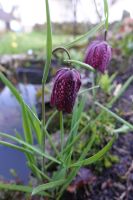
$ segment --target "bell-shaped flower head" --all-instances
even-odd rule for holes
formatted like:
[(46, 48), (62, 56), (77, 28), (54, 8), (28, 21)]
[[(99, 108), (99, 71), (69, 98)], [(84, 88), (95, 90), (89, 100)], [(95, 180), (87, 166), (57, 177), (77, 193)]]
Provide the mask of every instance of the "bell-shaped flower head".
[(112, 50), (111, 48), (106, 41), (101, 41), (95, 40), (97, 41), (93, 41), (88, 47), (86, 53), (84, 62), (87, 64), (91, 65), (93, 67), (103, 73), (106, 71), (108, 65), (110, 60), (111, 60), (112, 54)]
[(55, 78), (52, 92), (51, 97), (51, 106), (55, 106), (59, 111), (64, 111), (68, 113), (71, 113), (73, 109), (74, 104), (77, 96), (77, 94), (80, 88), (81, 84), (81, 78), (79, 73), (76, 69), (64, 68), (60, 68), (62, 69), (58, 70), (55, 76)]

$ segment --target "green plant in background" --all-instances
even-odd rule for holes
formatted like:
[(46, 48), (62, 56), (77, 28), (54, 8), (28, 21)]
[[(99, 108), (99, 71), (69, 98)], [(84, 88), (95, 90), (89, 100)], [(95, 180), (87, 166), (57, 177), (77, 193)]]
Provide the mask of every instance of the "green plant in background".
[[(0, 144), (22, 151), (26, 156), (27, 164), (36, 178), (37, 180), (37, 186), (35, 187), (11, 184), (6, 184), (0, 183), (0, 188), (3, 188), (11, 190), (16, 190), (28, 193), (31, 195), (39, 194), (38, 195), (56, 199), (60, 199), (63, 193), (76, 175), (81, 167), (87, 165), (94, 163), (100, 159), (109, 151), (117, 137), (118, 133), (124, 132), (129, 130), (133, 130), (133, 125), (124, 120), (108, 109), (112, 106), (128, 86), (133, 80), (133, 75), (125, 84), (120, 91), (117, 96), (112, 98), (110, 102), (107, 103), (106, 107), (94, 100), (93, 105), (98, 108), (98, 107), (102, 110), (96, 113), (98, 115), (93, 118), (85, 114), (84, 109), (86, 101), (85, 94), (92, 88), (94, 92), (98, 87), (94, 86), (91, 88), (80, 91), (75, 104), (71, 118), (71, 126), (68, 134), (66, 140), (64, 138), (65, 131), (63, 122), (65, 117), (62, 111), (64, 110), (64, 105), (67, 112), (66, 106), (70, 106), (72, 102), (70, 100), (68, 105), (58, 102), (58, 98), (62, 101), (61, 93), (56, 99), (54, 96), (54, 104), (59, 111), (60, 135), (60, 147), (58, 148), (49, 131), (48, 132), (48, 127), (58, 113), (58, 111), (53, 112), (53, 113), (46, 122), (45, 107), (44, 101), (45, 99), (45, 85), (51, 64), (52, 50), (52, 35), (48, 0), (46, 0), (47, 27), (46, 54), (46, 59), (42, 83), (42, 121), (39, 120), (36, 114), (24, 101), (20, 94), (7, 78), (0, 72), (0, 78), (11, 91), (16, 98), (20, 105), (22, 110), (23, 127), (24, 133), (24, 138), (21, 137), (18, 132), (15, 136), (0, 132), (0, 136), (9, 140), (0, 140)], [(95, 34), (105, 23), (106, 33), (108, 28), (108, 8), (107, 1), (104, 0), (105, 16), (106, 20), (95, 27), (90, 31), (69, 44), (65, 45), (62, 49), (68, 52), (65, 48), (70, 48), (76, 43)], [(96, 71), (93, 67), (80, 61), (71, 59), (69, 55), (69, 59), (64, 61), (68, 67), (77, 66), (82, 67), (95, 73)], [(97, 145), (99, 142), (99, 135), (103, 133), (105, 131), (104, 137), (108, 136), (107, 140), (105, 139), (100, 151), (97, 147), (97, 151), (91, 151), (93, 145)], [(58, 90), (58, 81), (63, 75), (58, 71), (55, 82), (56, 89), (52, 88), (55, 96), (60, 92), (62, 92), (62, 84)], [(124, 125), (117, 130), (113, 125), (114, 121), (113, 119), (117, 120)], [(48, 153), (46, 147), (46, 140), (50, 145), (53, 151), (52, 154)], [(77, 147), (80, 143), (80, 141), (84, 141), (77, 156)], [(85, 115), (88, 122), (82, 125), (82, 129), (80, 126)], [(78, 92), (77, 83), (72, 88), (72, 90)], [(64, 78), (65, 81), (71, 80), (67, 73)], [(37, 145), (34, 143), (33, 136), (33, 132), (35, 133)], [(49, 173), (51, 166), (54, 166), (55, 171)], [(75, 81), (80, 78), (75, 69), (76, 77)], [(108, 123), (108, 127), (100, 126)], [(69, 69), (70, 74), (72, 75), (73, 71)], [(71, 99), (75, 101), (76, 95)], [(71, 77), (75, 78), (75, 74)], [(66, 88), (70, 93), (70, 89)], [(72, 108), (74, 103), (73, 101)], [(103, 139), (103, 136), (100, 141)], [(11, 142), (15, 142), (15, 144)]]
[(116, 73), (109, 77), (108, 73), (103, 74), (100, 78), (99, 83), (100, 87), (105, 93), (110, 94), (111, 94), (111, 90), (114, 89), (113, 86), (114, 88), (113, 83), (114, 78), (115, 80), (116, 74)]
[(133, 35), (132, 33), (128, 33), (123, 37), (121, 36), (118, 40), (114, 40), (113, 43), (114, 48), (117, 47), (115, 48), (119, 49), (122, 55), (128, 58), (129, 57), (132, 55), (133, 49)]

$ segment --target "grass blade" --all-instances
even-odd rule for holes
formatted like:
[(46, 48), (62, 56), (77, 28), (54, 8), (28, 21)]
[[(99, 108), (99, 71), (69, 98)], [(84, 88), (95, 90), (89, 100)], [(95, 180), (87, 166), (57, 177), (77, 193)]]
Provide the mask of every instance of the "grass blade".
[(118, 93), (117, 96), (113, 97), (111, 101), (106, 105), (109, 107), (110, 107), (121, 97), (128, 87), (133, 81), (133, 75), (129, 78), (128, 79), (125, 83), (124, 83), (122, 87)]
[[(27, 193), (31, 193), (33, 189), (32, 187), (28, 186), (19, 185), (13, 184), (7, 184), (0, 182), (0, 189), (2, 189), (3, 191), (3, 189), (15, 191), (19, 191)], [(42, 192), (44, 193), (39, 193), (39, 195), (51, 196), (46, 192)]]
[(105, 22), (105, 27), (108, 32), (108, 21), (109, 13), (108, 4), (107, 0), (104, 0), (104, 8)]
[(13, 95), (14, 95), (21, 106), (23, 118), (23, 124), (25, 136), (26, 141), (28, 141), (31, 145), (33, 141), (32, 134), (32, 133), (30, 129), (29, 120), (27, 115), (27, 111), (26, 106), (21, 96), (17, 90), (5, 76), (0, 72), (0, 78), (5, 85), (9, 88)]
[(46, 82), (49, 70), (49, 69), (51, 65), (52, 49), (52, 30), (51, 26), (50, 13), (48, 0), (45, 0), (46, 7), (46, 11), (47, 25), (47, 31), (46, 46), (46, 60), (44, 70), (42, 82), (42, 84), (45, 84)]
[(115, 135), (108, 143), (105, 147), (104, 145), (104, 148), (103, 148), (97, 153), (89, 158), (75, 163), (69, 166), (71, 167), (75, 167), (79, 166), (88, 165), (93, 163), (100, 159), (108, 150), (109, 152), (109, 150), (112, 146), (116, 138)]
[(100, 23), (93, 28), (85, 34), (81, 36), (80, 36), (75, 40), (68, 44), (64, 45), (62, 45), (66, 48), (70, 48), (75, 44), (86, 38), (88, 39), (89, 38), (93, 36), (99, 29), (103, 27), (104, 23), (105, 22), (102, 22)]
[(105, 107), (101, 104), (99, 102), (95, 102), (95, 104), (99, 106), (101, 108), (103, 108), (101, 109), (105, 111), (112, 116), (120, 122), (126, 125), (132, 130), (133, 130), (133, 125), (132, 125), (128, 122), (113, 112), (109, 110), (109, 109)]
[(0, 144), (14, 149), (21, 151), (21, 152), (33, 154), (33, 152), (29, 150), (24, 148), (25, 147), (21, 147), (11, 143), (4, 141), (0, 141)]
[(8, 134), (2, 133), (0, 131), (0, 136), (11, 139), (12, 140), (19, 143), (20, 144), (25, 146), (25, 148), (27, 148), (35, 153), (36, 153), (46, 158), (59, 164), (60, 164), (60, 161), (59, 161), (46, 153), (43, 152), (37, 148), (19, 139), (15, 137)]
[(55, 181), (40, 185), (37, 187), (33, 189), (32, 194), (33, 195), (34, 195), (42, 191), (49, 189), (54, 188), (63, 184), (65, 180), (64, 179), (60, 179), (62, 180)]

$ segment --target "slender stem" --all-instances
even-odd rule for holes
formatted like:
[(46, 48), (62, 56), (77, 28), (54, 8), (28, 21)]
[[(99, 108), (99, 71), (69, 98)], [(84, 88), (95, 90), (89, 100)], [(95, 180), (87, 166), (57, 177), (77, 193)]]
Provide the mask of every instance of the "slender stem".
[(96, 11), (97, 14), (100, 22), (101, 22), (101, 16), (98, 10), (96, 1), (94, 0), (94, 3)]
[(107, 38), (107, 32), (108, 34), (107, 30), (105, 30), (104, 35), (104, 39), (106, 42)]
[[(45, 100), (44, 96), (45, 90), (45, 85), (48, 75), (50, 66), (51, 66), (52, 49), (52, 34), (51, 23), (50, 16), (49, 1), (47, 0), (45, 0), (46, 11), (47, 27), (47, 32), (46, 47), (47, 47), (46, 50), (46, 60), (43, 74), (42, 83), (42, 151), (46, 152), (45, 151), (45, 140), (46, 136), (45, 127)], [(45, 160), (43, 156), (42, 163), (42, 170), (44, 171)]]
[(92, 84), (93, 90), (92, 88), (93, 100), (93, 110), (95, 113), (95, 107), (96, 93), (95, 87), (96, 83), (96, 73), (93, 73)]
[(66, 48), (62, 47), (59, 47), (55, 48), (52, 52), (53, 55), (56, 51), (65, 51), (65, 52), (67, 55), (69, 60), (71, 60), (71, 58), (69, 52)]
[(60, 134), (61, 144), (61, 153), (63, 151), (64, 141), (64, 132), (63, 119), (63, 115), (62, 111), (59, 112), (60, 116), (60, 130), (61, 136)]
[[(44, 93), (45, 89), (45, 84), (42, 84), (42, 151), (46, 152), (45, 151), (45, 136), (46, 138), (45, 133), (45, 129), (44, 131), (45, 123), (45, 101), (44, 103), (45, 100), (44, 95), (45, 91)], [(42, 163), (42, 169), (44, 172), (45, 159), (43, 156)]]

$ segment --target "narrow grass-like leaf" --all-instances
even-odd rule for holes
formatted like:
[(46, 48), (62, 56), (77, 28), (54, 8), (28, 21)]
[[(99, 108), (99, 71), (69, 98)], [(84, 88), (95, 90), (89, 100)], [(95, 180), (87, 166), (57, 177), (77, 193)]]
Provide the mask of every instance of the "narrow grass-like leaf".
[(31, 114), (33, 113), (28, 112), (28, 115), (32, 128), (36, 135), (37, 140), (39, 145), (41, 146), (42, 142), (42, 132), (40, 123), (39, 123), (37, 119), (36, 121), (36, 118)]
[(47, 129), (49, 125), (55, 116), (57, 115), (58, 111), (56, 110), (57, 111), (53, 112), (53, 114), (49, 117), (47, 122), (46, 125), (46, 129)]
[(45, 130), (47, 138), (48, 138), (49, 142), (55, 153), (55, 154), (59, 156), (59, 152), (57, 148), (56, 147), (56, 146), (53, 141), (51, 135), (47, 132), (49, 131)]
[[(72, 116), (72, 120), (71, 129), (72, 129), (75, 123), (80, 119), (81, 119), (83, 110), (85, 105), (86, 100), (86, 96), (85, 96), (81, 98), (79, 102), (79, 106), (77, 101), (77, 107), (76, 105), (74, 113), (73, 116), (74, 114), (74, 120)], [(74, 131), (72, 133), (72, 137), (73, 137), (77, 134), (78, 128), (80, 126), (76, 126)]]
[(123, 94), (129, 86), (133, 81), (133, 75), (129, 78), (128, 79), (125, 83), (124, 83), (122, 87), (118, 93), (117, 96), (113, 97), (111, 101), (106, 105), (109, 107), (111, 107)]
[(29, 150), (24, 148), (25, 147), (21, 147), (11, 143), (4, 141), (0, 140), (0, 144), (14, 149), (21, 151), (21, 152), (33, 154), (33, 152)]
[[(3, 189), (14, 191), (19, 191), (27, 193), (31, 193), (33, 189), (32, 187), (28, 186), (21, 185), (11, 184), (7, 184), (0, 182), (0, 189), (4, 190)], [(46, 192), (40, 192), (42, 193), (37, 193), (40, 195), (51, 196)]]
[(95, 33), (101, 28), (102, 28), (105, 22), (102, 22), (100, 23), (93, 28), (89, 31), (83, 35), (80, 36), (75, 40), (69, 43), (70, 44), (62, 45), (66, 48), (70, 48), (75, 44), (81, 41), (86, 38), (88, 39), (89, 38), (93, 36), (94, 36)]
[(59, 161), (51, 156), (47, 154), (42, 152), (42, 151), (35, 147), (17, 138), (8, 134), (2, 133), (0, 131), (0, 136), (11, 139), (12, 140), (19, 143), (20, 144), (25, 146), (25, 148), (29, 148), (28, 149), (33, 151), (33, 152), (38, 154), (46, 158), (59, 164), (60, 164), (60, 161)]
[(113, 130), (113, 133), (126, 133), (131, 130), (130, 129), (127, 125), (126, 125), (122, 125), (120, 128)]
[(52, 50), (52, 30), (51, 26), (50, 13), (48, 0), (45, 0), (46, 7), (46, 11), (47, 25), (47, 32), (46, 36), (47, 34), (46, 43), (46, 60), (44, 70), (42, 82), (42, 84), (45, 84), (48, 76), (49, 69), (51, 64)]
[(96, 106), (97, 105), (109, 114), (120, 122), (126, 125), (132, 130), (133, 130), (133, 125), (132, 125), (128, 122), (119, 116), (118, 115), (107, 108), (103, 106), (103, 105), (98, 102), (95, 102)]
[(82, 166), (91, 164), (95, 162), (101, 158), (108, 150), (109, 152), (109, 150), (112, 146), (116, 138), (115, 135), (108, 143), (106, 146), (105, 145), (103, 149), (102, 149), (97, 153), (89, 158), (75, 163), (69, 166), (72, 167), (81, 166), (82, 164)]
[(85, 133), (88, 129), (90, 126), (90, 124), (87, 124), (78, 135), (75, 136), (72, 142), (69, 143), (66, 147), (63, 152), (69, 151), (70, 149), (75, 143), (79, 141), (80, 137), (84, 134), (85, 134)]
[(108, 32), (108, 21), (109, 13), (108, 4), (107, 0), (104, 0), (104, 8), (105, 22), (105, 27)]
[(37, 187), (33, 189), (32, 194), (33, 195), (34, 195), (42, 191), (49, 189), (54, 188), (63, 184), (65, 180), (63, 179), (61, 180), (55, 181), (40, 185)]
[(27, 114), (26, 108), (24, 103), (23, 101), (21, 106), (22, 110), (22, 115), (23, 127), (25, 138), (25, 139), (28, 143), (33, 144), (33, 138), (31, 129), (30, 122), (28, 116), (28, 112)]
[[(42, 179), (45, 179), (49, 181), (51, 181), (51, 178), (50, 178), (44, 173), (39, 169), (38, 168), (38, 167), (33, 164), (32, 165), (32, 166), (35, 170), (37, 172), (44, 178)], [(31, 164), (30, 163), (30, 165), (31, 165)]]
[(70, 63), (75, 66), (75, 65), (78, 66), (79, 66), (87, 70), (89, 70), (95, 72), (96, 70), (91, 66), (87, 64), (80, 61), (74, 60), (64, 60), (65, 63)]
[(25, 136), (26, 141), (27, 141), (32, 144), (33, 139), (32, 137), (32, 133), (30, 129), (29, 122), (26, 109), (26, 106), (21, 96), (17, 90), (5, 76), (0, 72), (0, 78), (4, 83), (11, 91), (16, 98), (19, 103), (20, 103), (22, 111), (23, 119), (23, 124)]
[(79, 91), (78, 95), (82, 95), (81, 94), (85, 93), (94, 89), (97, 89), (101, 86), (98, 85), (87, 89), (81, 90)]
[[(60, 191), (60, 194), (64, 193), (63, 192), (68, 186), (72, 181), (78, 172), (82, 165), (81, 165), (77, 167), (74, 167), (74, 170), (73, 167), (71, 172), (66, 179), (65, 184), (64, 182), (63, 186)], [(92, 135), (89, 141), (87, 146), (83, 151), (78, 161), (80, 161), (84, 159), (87, 153), (88, 153), (92, 146), (95, 140), (96, 134), (96, 132), (95, 132), (93, 133), (92, 134)], [(59, 195), (57, 199), (60, 199), (60, 195)]]

